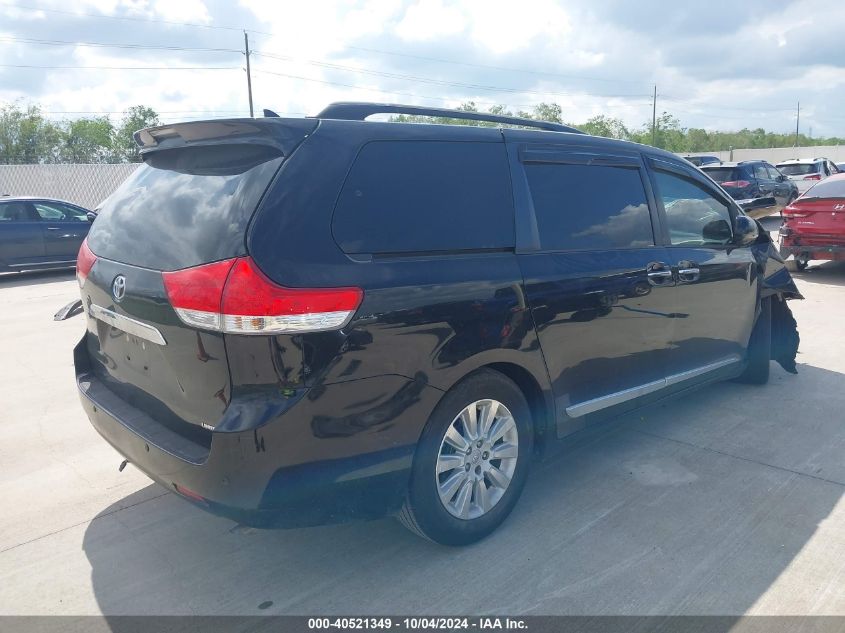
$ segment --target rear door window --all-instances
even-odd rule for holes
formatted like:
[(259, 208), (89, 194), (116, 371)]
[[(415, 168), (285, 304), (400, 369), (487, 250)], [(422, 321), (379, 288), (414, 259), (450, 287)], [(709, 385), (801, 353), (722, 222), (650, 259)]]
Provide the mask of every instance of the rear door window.
[(573, 250), (593, 250), (646, 247), (655, 243), (646, 195), (639, 168), (627, 167), (557, 163), (529, 163), (524, 166), (536, 216), (541, 248), (548, 251)]
[(403, 253), (497, 249), (514, 248), (513, 200), (506, 151), (503, 143), (430, 141), (373, 141), (362, 147), (343, 186), (333, 217), (332, 235), (346, 253)]
[(27, 202), (7, 202), (5, 203), (0, 203), (0, 221), (26, 222), (35, 221), (40, 221), (40, 218), (32, 205)]

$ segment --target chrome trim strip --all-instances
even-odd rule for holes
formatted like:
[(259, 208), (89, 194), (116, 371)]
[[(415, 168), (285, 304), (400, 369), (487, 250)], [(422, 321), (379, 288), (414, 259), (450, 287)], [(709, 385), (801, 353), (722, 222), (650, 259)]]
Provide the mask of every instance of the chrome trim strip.
[(89, 304), (88, 309), (91, 316), (126, 333), (163, 346), (167, 344), (160, 331), (155, 327), (123, 315), (118, 314), (95, 304)]
[(732, 355), (721, 360), (690, 370), (671, 375), (664, 378), (635, 387), (613, 393), (570, 406), (565, 409), (566, 415), (572, 418), (583, 416), (633, 399), (711, 372), (740, 362), (742, 358), (738, 355)]
[(59, 261), (39, 262), (35, 262), (20, 264), (8, 264), (8, 267), (13, 268), (25, 268), (35, 266), (58, 265), (68, 265), (75, 264), (77, 260), (61, 260)]
[(566, 408), (567, 415), (571, 417), (579, 417), (606, 408), (617, 405), (640, 396), (660, 390), (666, 386), (666, 378), (655, 381), (586, 401)]
[(675, 385), (690, 379), (740, 362), (742, 358), (738, 355), (732, 355), (719, 361), (687, 371), (667, 376), (666, 380), (667, 386)]

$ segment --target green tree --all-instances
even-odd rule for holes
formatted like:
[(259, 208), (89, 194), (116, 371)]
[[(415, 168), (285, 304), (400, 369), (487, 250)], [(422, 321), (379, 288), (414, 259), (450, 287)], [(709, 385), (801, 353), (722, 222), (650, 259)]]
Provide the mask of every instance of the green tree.
[(113, 154), (119, 160), (125, 162), (140, 162), (141, 159), (133, 136), (136, 131), (148, 127), (160, 125), (159, 117), (155, 110), (146, 106), (138, 105), (129, 108), (113, 134)]
[(602, 115), (598, 115), (591, 118), (585, 123), (579, 126), (579, 129), (589, 134), (599, 136), (617, 139), (629, 140), (632, 134), (620, 119)]
[(88, 119), (79, 119), (67, 122), (63, 135), (64, 139), (61, 155), (62, 162), (77, 163), (92, 163), (113, 162), (114, 158), (113, 148), (115, 131), (113, 124), (106, 116)]
[(0, 162), (11, 163), (33, 163), (54, 162), (58, 160), (57, 146), (60, 142), (62, 132), (56, 125), (42, 116), (38, 106), (30, 105), (23, 107), (17, 103), (0, 104)]

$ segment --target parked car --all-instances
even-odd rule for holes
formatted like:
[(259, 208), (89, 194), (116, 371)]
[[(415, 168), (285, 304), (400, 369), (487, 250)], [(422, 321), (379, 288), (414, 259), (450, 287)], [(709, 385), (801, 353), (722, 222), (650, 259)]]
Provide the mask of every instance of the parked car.
[(836, 174), (815, 185), (784, 210), (784, 224), (780, 230), (780, 241), (781, 253), (783, 257), (793, 256), (798, 269), (803, 271), (811, 260), (845, 260), (845, 174)]
[(709, 164), (716, 164), (722, 162), (719, 158), (715, 156), (689, 155), (684, 155), (683, 158), (698, 167)]
[[(751, 217), (758, 218), (778, 213), (799, 195), (797, 186), (768, 162), (759, 160), (750, 160), (738, 162), (725, 162), (718, 165), (704, 165), (701, 169), (715, 181), (739, 203)], [(760, 204), (760, 199), (766, 199), (765, 204)], [(773, 204), (769, 204), (771, 198), (775, 199)]]
[[(555, 440), (640, 405), (721, 379), (766, 383), (772, 358), (794, 373), (798, 334), (785, 299), (801, 297), (768, 237), (719, 187), (686, 161), (663, 150), (583, 134), (564, 125), (518, 118), (408, 106), (344, 103), (329, 106), (314, 118), (260, 118), (166, 125), (136, 132), (144, 164), (106, 201), (78, 257), (78, 277), (88, 328), (73, 354), (82, 405), (97, 431), (133, 465), (167, 488), (210, 512), (259, 527), (299, 526), (396, 514), (409, 529), (440, 544), (466, 544), (490, 534), (512, 510), (525, 484), (532, 458)], [(462, 118), (525, 126), (534, 130), (365, 121), (382, 113)]]
[(791, 159), (777, 164), (778, 169), (792, 181), (796, 184), (798, 191), (802, 193), (807, 190), (819, 181), (824, 179), (833, 174), (839, 173), (839, 168), (826, 158), (814, 158), (812, 159)]
[(5, 197), (0, 197), (0, 271), (20, 271), (73, 266), (76, 262), (78, 251), (90, 227), (89, 211), (83, 207), (63, 201), (36, 197)]
[(835, 165), (839, 172), (845, 173), (845, 162), (837, 162), (839, 163), (835, 163)]

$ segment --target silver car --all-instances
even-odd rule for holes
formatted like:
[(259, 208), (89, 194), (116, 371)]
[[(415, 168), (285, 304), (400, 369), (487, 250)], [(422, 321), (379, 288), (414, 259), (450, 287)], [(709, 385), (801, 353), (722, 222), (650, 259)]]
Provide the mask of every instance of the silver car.
[(796, 184), (800, 193), (803, 193), (817, 182), (833, 174), (840, 173), (840, 170), (833, 162), (826, 158), (813, 158), (809, 159), (790, 159), (777, 164), (777, 168), (792, 181)]

